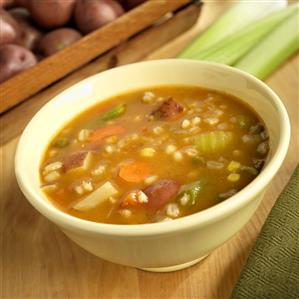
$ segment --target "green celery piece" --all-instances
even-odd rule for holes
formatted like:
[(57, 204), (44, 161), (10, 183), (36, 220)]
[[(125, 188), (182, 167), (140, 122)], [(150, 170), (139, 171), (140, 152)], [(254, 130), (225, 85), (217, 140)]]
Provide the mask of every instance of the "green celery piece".
[(299, 8), (295, 13), (295, 14), (281, 24), (262, 41), (240, 60), (234, 66), (248, 72), (261, 79), (265, 79), (272, 71), (294, 53), (299, 50)]
[(232, 132), (220, 131), (211, 131), (213, 132), (205, 133), (201, 134), (195, 137), (195, 144), (197, 148), (200, 152), (202, 154), (210, 154), (223, 150), (232, 142), (233, 136)]
[(120, 104), (114, 107), (110, 110), (106, 112), (102, 115), (100, 116), (99, 121), (107, 121), (120, 117), (126, 110), (126, 104)]
[(294, 14), (299, 8), (298, 4), (294, 4), (287, 7), (249, 25), (230, 36), (222, 40), (214, 46), (205, 50), (194, 53), (190, 58), (211, 61), (231, 65), (235, 63), (259, 42), (277, 26), (286, 19)]
[(286, 0), (269, 1), (270, 2), (264, 1), (257, 3), (254, 1), (243, 0), (231, 7), (231, 8), (206, 30), (197, 37), (178, 57), (184, 58), (188, 58), (192, 57), (194, 53), (208, 48), (247, 25), (273, 12), (286, 6), (287, 2)]
[(184, 196), (186, 194), (191, 197), (188, 203), (189, 207), (191, 205), (195, 205), (198, 201), (200, 194), (201, 193), (204, 186), (205, 186), (205, 182), (203, 180), (199, 180), (191, 183), (187, 185), (183, 186), (183, 189), (178, 196), (178, 198), (180, 198)]

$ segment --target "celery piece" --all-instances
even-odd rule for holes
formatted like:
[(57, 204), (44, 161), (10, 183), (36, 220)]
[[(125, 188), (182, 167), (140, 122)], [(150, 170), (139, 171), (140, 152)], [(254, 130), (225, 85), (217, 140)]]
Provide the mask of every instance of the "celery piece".
[(222, 40), (212, 47), (202, 51), (200, 50), (192, 54), (189, 58), (211, 61), (221, 63), (229, 65), (233, 65), (277, 26), (286, 19), (293, 15), (299, 8), (298, 4), (294, 4), (287, 7), (266, 17), (251, 24)]
[(100, 116), (99, 121), (108, 121), (116, 118), (121, 116), (126, 110), (126, 104), (120, 104), (114, 107), (110, 110), (106, 112), (102, 115)]
[(206, 49), (215, 44), (224, 38), (239, 30), (245, 26), (273, 12), (286, 6), (288, 1), (284, 0), (266, 1), (261, 1), (258, 3), (254, 1), (242, 0), (233, 6), (223, 15), (205, 31), (198, 36), (180, 55), (181, 58), (188, 58), (192, 57), (195, 52)]
[(202, 180), (199, 180), (183, 186), (182, 191), (178, 196), (179, 199), (183, 197), (185, 195), (187, 195), (189, 199), (188, 200), (187, 204), (188, 206), (196, 204), (198, 200), (203, 188), (205, 184), (206, 183)]
[(282, 23), (262, 41), (240, 60), (234, 66), (248, 72), (261, 79), (265, 79), (273, 70), (299, 49), (299, 9), (297, 9), (296, 13)]
[(212, 131), (214, 132), (204, 133), (195, 137), (195, 144), (200, 153), (204, 153), (209, 154), (214, 153), (220, 151), (224, 149), (232, 142), (233, 136), (232, 132), (216, 131)]

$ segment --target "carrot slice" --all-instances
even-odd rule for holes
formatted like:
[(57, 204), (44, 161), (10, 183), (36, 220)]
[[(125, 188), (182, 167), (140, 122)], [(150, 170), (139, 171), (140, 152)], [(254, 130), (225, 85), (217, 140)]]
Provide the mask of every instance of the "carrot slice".
[(127, 182), (138, 183), (142, 181), (148, 176), (150, 175), (150, 169), (148, 165), (147, 164), (143, 162), (136, 161), (128, 164), (122, 165), (119, 172), (119, 176)]
[(97, 129), (91, 133), (90, 137), (88, 139), (89, 143), (90, 142), (100, 141), (105, 138), (113, 135), (117, 135), (121, 134), (125, 131), (123, 127), (121, 126), (116, 125), (114, 126), (107, 126)]

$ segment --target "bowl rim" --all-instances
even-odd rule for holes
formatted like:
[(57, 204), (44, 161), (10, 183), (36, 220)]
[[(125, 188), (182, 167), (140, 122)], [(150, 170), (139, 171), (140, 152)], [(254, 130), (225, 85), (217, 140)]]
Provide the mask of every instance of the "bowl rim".
[[(18, 143), (15, 158), (15, 174), (20, 188), (28, 201), (43, 215), (53, 222), (62, 227), (67, 229), (85, 231), (108, 235), (131, 236), (150, 236), (168, 233), (172, 233), (196, 226), (205, 225), (209, 223), (218, 221), (227, 216), (235, 212), (242, 207), (248, 205), (255, 196), (262, 193), (265, 187), (272, 179), (280, 167), (286, 155), (288, 149), (290, 138), (290, 123), (286, 108), (276, 93), (263, 82), (252, 75), (236, 68), (217, 63), (184, 59), (162, 59), (135, 63), (114, 68), (89, 77), (71, 86), (53, 98), (37, 112), (27, 125)], [(272, 104), (277, 108), (279, 126), (281, 131), (276, 151), (274, 152), (272, 157), (259, 175), (245, 187), (236, 194), (228, 199), (211, 207), (193, 214), (176, 219), (174, 221), (145, 224), (135, 224), (131, 225), (123, 224), (115, 224), (99, 223), (74, 217), (60, 210), (40, 196), (35, 192), (33, 187), (26, 184), (23, 179), (24, 173), (21, 167), (20, 161), (24, 158), (22, 151), (23, 144), (26, 142), (30, 134), (33, 120), (39, 117), (39, 114), (46, 110), (47, 106), (60, 99), (63, 94), (67, 93), (76, 86), (83, 85), (90, 81), (106, 75), (108, 73), (118, 72), (121, 69), (128, 69), (136, 67), (157, 64), (170, 64), (198, 64), (207, 67), (212, 66), (228, 72), (233, 72), (238, 75), (246, 78), (263, 89), (271, 100)], [(253, 196), (247, 196), (248, 193)]]

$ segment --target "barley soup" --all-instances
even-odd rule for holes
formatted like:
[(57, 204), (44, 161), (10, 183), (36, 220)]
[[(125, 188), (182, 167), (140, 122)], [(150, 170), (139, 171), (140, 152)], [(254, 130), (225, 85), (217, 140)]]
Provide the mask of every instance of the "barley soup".
[(40, 169), (41, 187), (51, 201), (61, 210), (76, 217), (97, 222), (119, 224), (140, 224), (167, 221), (195, 213), (212, 206), (232, 196), (251, 182), (262, 169), (269, 149), (268, 134), (263, 122), (253, 110), (239, 100), (227, 94), (191, 86), (163, 86), (144, 90), (138, 90), (116, 96), (87, 110), (65, 126), (52, 141), (46, 150)]

